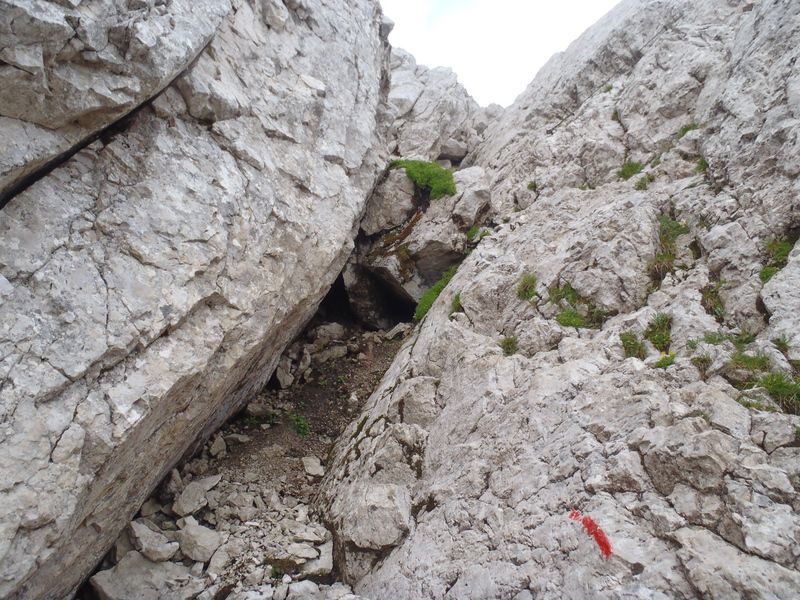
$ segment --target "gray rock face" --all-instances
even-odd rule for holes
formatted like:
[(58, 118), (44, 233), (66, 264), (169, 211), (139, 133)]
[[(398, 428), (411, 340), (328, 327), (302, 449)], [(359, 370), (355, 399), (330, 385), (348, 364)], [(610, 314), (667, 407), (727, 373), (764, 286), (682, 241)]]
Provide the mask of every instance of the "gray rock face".
[(0, 137), (6, 141), (0, 149), (0, 194), (21, 178), (121, 117), (162, 90), (201, 52), (231, 8), (230, 0), (174, 0), (168, 3), (145, 0), (130, 2), (56, 2), (29, 2), (17, 0), (3, 0), (0, 7)]
[(204, 587), (203, 581), (192, 576), (189, 569), (182, 565), (171, 562), (151, 562), (135, 551), (129, 553), (111, 570), (103, 571), (92, 577), (91, 584), (101, 600), (161, 600), (165, 598), (173, 598), (177, 600), (189, 600), (197, 597)]
[[(92, 569), (155, 486), (196, 439), (207, 436), (268, 380), (285, 345), (300, 331), (343, 266), (369, 194), (386, 159), (376, 115), (384, 110), (381, 83), (389, 60), (379, 7), (373, 0), (321, 2), (235, 2), (231, 12), (223, 2), (127, 3), (136, 18), (118, 15), (122, 25), (109, 28), (117, 9), (109, 6), (100, 20), (79, 19), (92, 30), (73, 37), (77, 21), (63, 15), (85, 7), (23, 3), (2, 11), (3, 17), (39, 10), (29, 33), (14, 29), (21, 39), (44, 39), (42, 28), (52, 21), (54, 50), (70, 40), (64, 55), (30, 47), (31, 54), (48, 55), (43, 77), (75, 86), (83, 73), (86, 92), (68, 94), (87, 103), (69, 108), (70, 121), (91, 113), (87, 132), (153, 94), (201, 50), (224, 15), (217, 33), (189, 72), (137, 115), (124, 131), (91, 145), (14, 199), (0, 212), (0, 373), (0, 597), (62, 598)], [(2, 55), (3, 92), (35, 93), (37, 87)], [(32, 119), (10, 146), (37, 139), (38, 115), (62, 114), (45, 103), (13, 117)], [(108, 49), (95, 72), (86, 61), (94, 46)], [(128, 39), (128, 55), (104, 39)], [(107, 75), (116, 60), (126, 65), (118, 79)], [(67, 90), (41, 102), (66, 102)], [(92, 86), (109, 87), (106, 95), (91, 93)]]
[[(767, 361), (766, 370), (796, 378), (800, 306), (797, 301), (798, 248), (765, 286), (759, 278), (769, 238), (790, 235), (800, 224), (796, 170), (800, 96), (794, 92), (800, 48), (800, 5), (788, 2), (644, 2), (626, 1), (546, 66), (516, 103), (486, 127), (485, 142), (464, 161), (485, 169), (490, 180), (492, 218), (504, 224), (472, 252), (401, 351), (361, 417), (344, 434), (329, 463), (320, 503), (327, 522), (333, 523), (337, 565), (358, 594), (378, 598), (599, 598), (792, 597), (800, 587), (800, 453), (796, 439), (800, 416), (763, 411), (772, 402), (764, 388), (737, 390), (732, 361), (737, 351)], [(648, 341), (627, 359), (619, 335), (631, 331), (641, 335), (659, 312), (671, 316), (669, 355), (665, 357)], [(592, 535), (595, 522), (609, 539), (611, 554), (607, 560)], [(617, 174), (625, 161), (641, 163), (641, 173), (626, 181)], [(529, 300), (517, 290), (525, 275), (537, 276)], [(459, 293), (462, 312), (451, 313), (451, 300)], [(756, 382), (764, 375), (756, 370), (745, 375)], [(571, 519), (573, 509), (593, 521)], [(392, 490), (376, 501), (374, 490)], [(665, 250), (674, 256), (663, 266)]]

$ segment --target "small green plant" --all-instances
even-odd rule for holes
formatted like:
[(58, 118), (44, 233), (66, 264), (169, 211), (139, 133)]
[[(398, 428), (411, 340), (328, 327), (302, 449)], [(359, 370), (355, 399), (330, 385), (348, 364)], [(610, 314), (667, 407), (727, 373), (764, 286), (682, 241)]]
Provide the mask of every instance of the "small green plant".
[(766, 412), (776, 412), (772, 407), (767, 406), (760, 402), (745, 397), (741, 397), (736, 400), (745, 408), (758, 410)]
[(639, 179), (635, 185), (635, 189), (638, 191), (647, 191), (650, 181), (650, 177), (644, 176)]
[(681, 127), (677, 134), (677, 139), (679, 140), (691, 131), (698, 129), (700, 127), (699, 124), (692, 122)]
[(520, 283), (518, 284), (516, 292), (519, 299), (524, 300), (531, 300), (537, 296), (536, 288), (537, 284), (537, 278), (535, 274), (526, 273), (522, 277)]
[(696, 164), (696, 173), (704, 173), (708, 171), (709, 165), (705, 157), (701, 156), (698, 160)]
[(760, 378), (759, 383), (783, 410), (785, 412), (795, 414), (800, 414), (800, 382), (782, 373), (772, 373)]
[(789, 351), (789, 343), (788, 338), (784, 335), (777, 338), (774, 338), (771, 340), (773, 344), (782, 354), (786, 355)]
[(769, 371), (769, 360), (767, 356), (760, 353), (756, 355), (749, 355), (741, 351), (737, 351), (731, 358), (730, 365), (735, 368), (751, 371)]
[(701, 304), (708, 314), (713, 315), (719, 323), (723, 323), (725, 318), (725, 307), (720, 295), (720, 291), (725, 282), (719, 281), (713, 281), (700, 290), (701, 294)]
[(480, 226), (476, 224), (471, 227), (470, 227), (466, 233), (467, 241), (472, 242), (476, 237), (480, 231)]
[(622, 125), (621, 116), (618, 109), (615, 108), (611, 116), (611, 120), (616, 122)]
[(667, 274), (674, 271), (677, 248), (677, 240), (679, 236), (688, 233), (689, 229), (686, 225), (675, 220), (668, 215), (663, 214), (658, 218), (659, 226), (659, 249), (656, 255), (649, 263), (649, 270), (650, 276), (654, 283), (659, 285)]
[(502, 338), (499, 344), (505, 356), (510, 356), (516, 354), (518, 351), (518, 341), (516, 337), (512, 336), (508, 336)]
[(661, 155), (659, 154), (651, 160), (650, 165), (653, 169), (657, 167), (661, 164), (662, 160), (661, 159)]
[(285, 573), (284, 572), (279, 566), (272, 566), (271, 569), (270, 573), (270, 577), (274, 580), (278, 580), (282, 579)]
[(568, 281), (560, 285), (556, 284), (551, 285), (548, 290), (549, 301), (554, 304), (557, 304), (564, 300), (574, 307), (583, 301), (583, 299)]
[(636, 357), (643, 360), (646, 356), (646, 351), (645, 346), (637, 333), (632, 331), (620, 333), (620, 340), (623, 346), (626, 358)]
[(665, 354), (654, 364), (654, 368), (665, 369), (674, 364), (675, 360), (675, 353), (668, 353), (670, 354)]
[(605, 93), (608, 93), (612, 91), (613, 87), (611, 84), (607, 84), (603, 89), (604, 94)]
[(293, 427), (295, 431), (299, 436), (304, 438), (308, 436), (310, 432), (310, 428), (308, 420), (304, 416), (294, 413), (289, 413), (287, 416)]
[(744, 350), (747, 346), (754, 342), (756, 338), (755, 334), (752, 333), (746, 330), (742, 330), (739, 334), (728, 335), (727, 337), (736, 347), (740, 351)]
[(719, 345), (723, 343), (729, 339), (728, 335), (717, 332), (707, 332), (703, 337), (703, 341), (708, 344), (713, 345)]
[(711, 366), (713, 362), (712, 357), (707, 354), (702, 354), (697, 356), (692, 357), (691, 362), (699, 371), (702, 379), (706, 379), (708, 370)]
[(408, 176), (418, 188), (428, 194), (432, 201), (446, 196), (454, 196), (457, 192), (452, 171), (443, 167), (437, 163), (415, 160), (393, 160), (390, 164), (390, 169), (403, 168)]
[(460, 293), (457, 293), (453, 298), (451, 302), (451, 307), (450, 314), (458, 313), (463, 311), (463, 307), (461, 302)]
[(556, 321), (561, 325), (567, 327), (585, 328), (588, 327), (586, 318), (573, 308), (569, 308), (561, 311), (556, 317)]
[(671, 344), (671, 336), (672, 316), (664, 313), (657, 313), (649, 323), (644, 333), (644, 337), (648, 340), (660, 351), (664, 353), (668, 352)]
[(530, 181), (527, 185), (527, 189), (530, 191), (534, 192), (534, 193), (538, 191), (538, 183), (534, 180), (535, 181)]
[(767, 264), (760, 272), (760, 278), (762, 283), (766, 283), (779, 271), (785, 267), (788, 261), (788, 257), (794, 245), (792, 241), (784, 237), (777, 237), (767, 241), (765, 248), (767, 255)]
[(617, 172), (618, 177), (622, 179), (627, 180), (636, 175), (642, 172), (645, 166), (638, 162), (630, 161), (626, 161), (622, 166)]
[(456, 273), (458, 267), (454, 266), (445, 272), (437, 282), (423, 294), (416, 308), (414, 316), (414, 320), (418, 322), (422, 320), (430, 309), (437, 298)]

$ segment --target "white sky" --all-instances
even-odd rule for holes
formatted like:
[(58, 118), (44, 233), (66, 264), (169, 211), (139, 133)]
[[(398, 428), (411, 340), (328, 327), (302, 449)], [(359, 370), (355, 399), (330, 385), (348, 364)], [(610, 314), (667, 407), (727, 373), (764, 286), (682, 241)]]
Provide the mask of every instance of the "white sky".
[(484, 106), (494, 102), (506, 106), (510, 105), (552, 55), (563, 50), (585, 30), (611, 9), (620, 0), (381, 0), (385, 14), (397, 24), (390, 37), (391, 44), (411, 52), (419, 63), (430, 67), (445, 66), (454, 69), (461, 82), (478, 103)]

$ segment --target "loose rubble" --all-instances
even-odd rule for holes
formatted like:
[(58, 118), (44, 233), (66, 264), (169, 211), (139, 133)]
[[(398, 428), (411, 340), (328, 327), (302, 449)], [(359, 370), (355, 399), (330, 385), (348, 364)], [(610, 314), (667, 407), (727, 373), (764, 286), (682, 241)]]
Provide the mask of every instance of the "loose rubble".
[[(389, 332), (364, 332), (332, 322), (314, 326), (286, 351), (280, 362), (294, 383), (286, 387), (276, 372), (276, 390), (266, 391), (248, 404), (242, 414), (215, 434), (195, 457), (172, 472), (115, 544), (115, 550), (106, 559), (106, 567), (90, 579), (91, 588), (104, 600), (133, 600), (163, 597), (212, 599), (223, 592), (241, 600), (356, 600), (349, 586), (331, 581), (335, 566), (331, 531), (314, 516), (311, 501), (326, 470), (320, 456), (326, 456), (332, 443), (357, 411), (379, 380), (410, 328), (401, 324)], [(309, 432), (303, 436), (300, 424), (306, 422)], [(344, 348), (331, 358), (331, 348)]]

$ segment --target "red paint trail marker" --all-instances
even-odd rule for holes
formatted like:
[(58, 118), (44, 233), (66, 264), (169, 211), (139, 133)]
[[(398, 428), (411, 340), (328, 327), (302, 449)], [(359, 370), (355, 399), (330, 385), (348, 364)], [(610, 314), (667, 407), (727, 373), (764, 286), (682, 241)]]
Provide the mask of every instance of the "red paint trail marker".
[(569, 513), (568, 517), (572, 520), (580, 522), (587, 534), (593, 537), (599, 548), (601, 553), (606, 560), (612, 556), (612, 549), (610, 541), (605, 533), (594, 520), (593, 518), (587, 515), (582, 515), (578, 510), (574, 510)]

